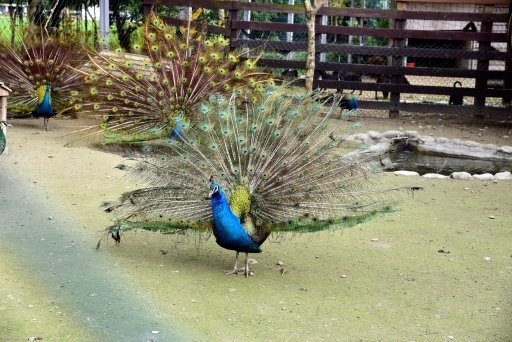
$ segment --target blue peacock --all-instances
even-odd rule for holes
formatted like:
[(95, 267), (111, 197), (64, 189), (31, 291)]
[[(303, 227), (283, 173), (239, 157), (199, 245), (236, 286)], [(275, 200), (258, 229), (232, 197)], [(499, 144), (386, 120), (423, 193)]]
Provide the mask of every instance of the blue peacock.
[(81, 96), (81, 102), (76, 105), (76, 109), (82, 114), (101, 119), (100, 128), (96, 125), (82, 132), (85, 135), (104, 134), (108, 141), (142, 141), (164, 137), (178, 137), (180, 129), (196, 122), (195, 116), (197, 105), (210, 94), (217, 92), (230, 92), (235, 88), (238, 93), (251, 93), (250, 100), (254, 101), (274, 82), (268, 73), (262, 71), (255, 66), (260, 56), (250, 59), (242, 60), (243, 51), (225, 53), (230, 41), (221, 36), (208, 35), (194, 27), (193, 23), (189, 21), (187, 26), (176, 27), (165, 24), (153, 11), (147, 18), (143, 30), (143, 44), (133, 46), (134, 52), (147, 54), (146, 56), (125, 54), (122, 49), (116, 49), (113, 55), (94, 52), (90, 54), (92, 68), (81, 71), (88, 88)]
[(6, 136), (4, 132), (4, 131), (7, 127), (11, 127), (12, 126), (5, 121), (0, 121), (0, 155), (3, 153), (6, 147)]
[[(142, 229), (170, 234), (191, 231), (213, 233), (219, 246), (236, 252), (235, 266), (229, 274), (249, 274), (248, 253), (260, 253), (260, 247), (270, 235), (288, 232), (301, 233), (351, 226), (390, 211), (394, 202), (389, 191), (409, 189), (379, 189), (371, 186), (370, 177), (376, 164), (373, 156), (343, 153), (343, 139), (329, 134), (330, 119), (342, 100), (339, 95), (327, 101), (318, 93), (289, 95), (296, 90), (286, 87), (276, 87), (255, 103), (236, 96), (212, 95), (198, 106), (198, 125), (181, 130), (182, 141), (168, 140), (168, 153), (145, 159), (131, 169), (147, 187), (126, 193), (115, 203), (107, 203), (105, 211), (117, 213), (116, 223), (106, 230), (116, 241), (120, 242), (120, 232), (136, 229)], [(246, 253), (245, 267), (238, 268), (238, 253)]]
[(43, 117), (44, 123), (44, 129), (48, 131), (48, 122), (50, 117), (56, 115), (56, 112), (52, 105), (51, 94), (51, 87), (50, 83), (45, 85), (41, 85), (37, 90), (37, 97), (38, 95), (36, 107), (32, 114), (36, 118)]
[(85, 54), (80, 53), (79, 44), (62, 41), (57, 38), (48, 36), (42, 32), (33, 33), (20, 36), (19, 46), (0, 46), (0, 51), (5, 51), (0, 54), (0, 72), (3, 82), (13, 90), (9, 102), (9, 110), (12, 116), (23, 116), (31, 113), (35, 118), (44, 117), (44, 129), (48, 131), (48, 120), (56, 114), (69, 114), (74, 113), (74, 105), (83, 82), (81, 74), (74, 68), (79, 68), (85, 64)]

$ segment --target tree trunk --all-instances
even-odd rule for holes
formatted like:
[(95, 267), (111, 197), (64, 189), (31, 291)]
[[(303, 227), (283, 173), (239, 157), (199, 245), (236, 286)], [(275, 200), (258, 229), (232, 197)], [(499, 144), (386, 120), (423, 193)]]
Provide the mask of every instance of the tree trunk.
[(315, 68), (316, 51), (315, 28), (315, 24), (316, 16), (319, 10), (324, 4), (327, 0), (304, 0), (305, 13), (307, 18), (308, 42), (308, 47), (306, 63), (306, 69), (305, 88), (310, 91), (313, 89), (313, 83)]
[(315, 20), (316, 10), (315, 13), (311, 13), (308, 17), (307, 24), (307, 28), (308, 38), (307, 49), (306, 70), (305, 85), (306, 89), (310, 91), (313, 89), (313, 85), (315, 66), (316, 49), (315, 32)]

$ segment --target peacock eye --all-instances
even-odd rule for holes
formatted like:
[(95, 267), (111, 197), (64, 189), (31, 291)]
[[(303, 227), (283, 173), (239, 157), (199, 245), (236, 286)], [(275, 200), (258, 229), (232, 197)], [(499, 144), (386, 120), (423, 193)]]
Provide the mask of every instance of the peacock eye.
[(218, 185), (217, 187), (216, 185), (214, 188), (214, 193), (218, 191), (219, 189)]

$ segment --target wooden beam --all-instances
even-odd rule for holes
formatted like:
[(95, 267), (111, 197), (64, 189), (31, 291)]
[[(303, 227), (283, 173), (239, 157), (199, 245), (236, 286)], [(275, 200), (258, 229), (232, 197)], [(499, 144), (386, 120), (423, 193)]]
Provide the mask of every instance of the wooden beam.
[(411, 3), (426, 3), (430, 4), (432, 3), (455, 4), (466, 4), (489, 5), (508, 5), (510, 4), (510, 0), (405, 0), (402, 2)]
[[(400, 75), (445, 77), (464, 78), (470, 78), (485, 77), (489, 79), (499, 79), (503, 80), (512, 79), (512, 71), (484, 70), (446, 69), (448, 68), (434, 68), (418, 67), (414, 68), (404, 67), (396, 67), (384, 65), (353, 64), (343, 63), (320, 62), (316, 64), (316, 69), (326, 71), (352, 72), (357, 74), (378, 75), (389, 75), (396, 74)], [(276, 60), (269, 59), (260, 59), (257, 65), (273, 68), (296, 69), (305, 69), (305, 61)]]
[[(415, 57), (438, 58), (480, 59), (497, 60), (506, 60), (508, 56), (506, 52), (494, 51), (490, 51), (484, 52), (480, 51), (447, 49), (429, 49), (402, 47), (385, 47), (359, 46), (343, 44), (322, 44), (317, 46), (318, 52), (335, 52), (351, 54), (374, 55)], [(266, 48), (267, 50), (296, 51), (307, 51), (307, 43), (269, 41), (257, 40), (242, 40), (239, 39), (230, 41), (232, 47)]]
[[(418, 30), (406, 30), (394, 28), (392, 29), (380, 29), (356, 27), (330, 26), (326, 25), (316, 25), (316, 32), (320, 34), (323, 33), (329, 34), (362, 36), (383, 37), (398, 39), (415, 38), (420, 39), (443, 40), (476, 41), (507, 42), (508, 37), (506, 33), (478, 32), (448, 31)], [(295, 32), (307, 32), (306, 24), (271, 23), (273, 22), (255, 22), (233, 21), (232, 27), (238, 29), (244, 29), (266, 31)]]

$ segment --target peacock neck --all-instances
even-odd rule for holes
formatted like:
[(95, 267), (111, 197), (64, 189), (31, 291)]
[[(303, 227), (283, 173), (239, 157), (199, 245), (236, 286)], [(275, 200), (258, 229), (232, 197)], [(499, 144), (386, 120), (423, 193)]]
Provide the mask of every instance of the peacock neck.
[(212, 196), (211, 200), (211, 204), (213, 213), (214, 216), (222, 211), (223, 209), (230, 208), (226, 196), (222, 190), (219, 190), (216, 195)]
[(51, 99), (50, 92), (48, 88), (49, 87), (47, 87), (42, 103), (43, 104), (51, 107)]

